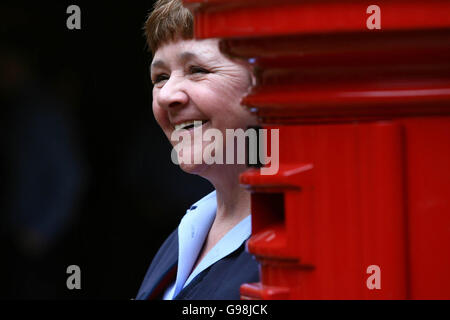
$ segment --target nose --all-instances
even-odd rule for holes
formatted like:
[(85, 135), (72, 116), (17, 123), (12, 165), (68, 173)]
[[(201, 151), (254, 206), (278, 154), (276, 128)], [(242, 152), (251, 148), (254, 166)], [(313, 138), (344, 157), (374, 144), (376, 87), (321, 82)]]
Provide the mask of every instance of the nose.
[(156, 98), (160, 106), (167, 110), (172, 109), (179, 107), (185, 106), (188, 102), (189, 98), (186, 92), (186, 88), (183, 85), (183, 78), (172, 75), (166, 82), (161, 89), (157, 92), (157, 96)]

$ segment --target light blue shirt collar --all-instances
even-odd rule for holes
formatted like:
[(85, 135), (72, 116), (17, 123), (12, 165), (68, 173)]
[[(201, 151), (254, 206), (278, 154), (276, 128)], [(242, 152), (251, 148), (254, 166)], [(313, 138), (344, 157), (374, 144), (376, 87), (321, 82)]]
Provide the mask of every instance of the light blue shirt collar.
[(178, 228), (179, 248), (177, 274), (175, 284), (168, 288), (164, 296), (165, 300), (174, 297), (196, 277), (201, 272), (239, 248), (243, 242), (247, 240), (251, 234), (251, 217), (250, 215), (243, 219), (235, 226), (213, 247), (196, 267), (192, 272), (192, 269), (202, 248), (209, 231), (215, 218), (217, 208), (216, 191), (214, 191), (193, 204), (182, 219)]

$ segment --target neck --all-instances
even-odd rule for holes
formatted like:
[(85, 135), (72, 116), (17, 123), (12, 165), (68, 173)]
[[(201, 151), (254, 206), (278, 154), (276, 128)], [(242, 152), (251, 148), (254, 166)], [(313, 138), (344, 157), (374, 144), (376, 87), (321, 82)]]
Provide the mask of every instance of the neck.
[(245, 170), (245, 166), (225, 166), (215, 169), (213, 174), (202, 176), (206, 178), (213, 184), (216, 190), (217, 206), (216, 216), (200, 253), (194, 266), (195, 267), (209, 251), (223, 236), (243, 219), (250, 214), (250, 193), (244, 189), (239, 184), (239, 174)]
[(250, 214), (250, 193), (239, 185), (239, 174), (246, 170), (245, 166), (231, 166), (229, 167), (222, 167), (217, 173), (216, 177), (208, 177), (216, 189), (217, 205), (217, 210), (216, 217), (214, 224), (228, 225), (231, 228), (238, 223), (244, 218)]

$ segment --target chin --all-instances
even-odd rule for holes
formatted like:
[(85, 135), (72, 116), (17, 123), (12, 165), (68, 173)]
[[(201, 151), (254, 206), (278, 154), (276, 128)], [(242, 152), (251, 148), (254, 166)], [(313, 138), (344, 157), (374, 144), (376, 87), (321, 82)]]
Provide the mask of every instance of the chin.
[(190, 174), (194, 174), (201, 175), (201, 173), (207, 169), (208, 165), (204, 164), (188, 164), (183, 163), (179, 164), (179, 166), (183, 171)]

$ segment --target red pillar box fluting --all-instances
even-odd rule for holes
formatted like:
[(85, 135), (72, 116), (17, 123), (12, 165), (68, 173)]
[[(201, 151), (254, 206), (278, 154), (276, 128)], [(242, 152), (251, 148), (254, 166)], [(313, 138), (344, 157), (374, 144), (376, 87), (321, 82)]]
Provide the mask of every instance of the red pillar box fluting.
[(243, 99), (243, 104), (256, 114), (265, 128), (279, 128), (279, 171), (274, 175), (262, 175), (260, 169), (250, 169), (241, 176), (241, 184), (252, 192), (252, 236), (246, 245), (261, 265), (260, 283), (242, 284), (241, 299), (450, 299), (450, 1), (383, 0), (374, 2), (351, 0), (257, 0), (183, 0), (195, 15), (195, 34), (197, 38), (221, 38), (221, 49), (228, 55), (247, 59), (254, 67), (257, 83), (250, 94)]

